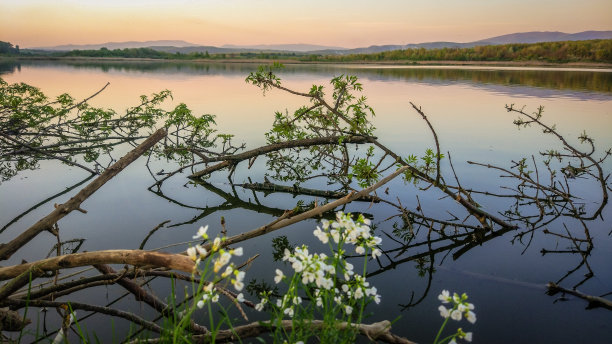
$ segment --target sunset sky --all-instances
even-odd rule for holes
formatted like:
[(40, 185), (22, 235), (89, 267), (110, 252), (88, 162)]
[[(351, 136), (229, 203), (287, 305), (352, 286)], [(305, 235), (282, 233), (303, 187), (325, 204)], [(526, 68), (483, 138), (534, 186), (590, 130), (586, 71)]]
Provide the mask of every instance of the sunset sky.
[(79, 0), (0, 0), (0, 41), (8, 41), (23, 48), (69, 44), (92, 44), (112, 41), (181, 40), (203, 45), (245, 44), (276, 44), (301, 43), (348, 47), (359, 47), (377, 44), (402, 44), (435, 41), (467, 42), (509, 33), (532, 31), (559, 31), (571, 33), (589, 30), (612, 30), (612, 0), (360, 0), (208, 0), (204, 1), (186, 0), (167, 1), (155, 0), (109, 0), (101, 1)]

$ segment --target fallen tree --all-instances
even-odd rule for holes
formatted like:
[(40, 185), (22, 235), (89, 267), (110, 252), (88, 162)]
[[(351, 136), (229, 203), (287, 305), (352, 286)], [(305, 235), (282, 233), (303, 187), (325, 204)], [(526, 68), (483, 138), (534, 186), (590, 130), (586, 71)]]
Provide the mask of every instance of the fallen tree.
[[(602, 166), (610, 152), (596, 158), (593, 142), (586, 134), (580, 139), (592, 148), (582, 152), (541, 120), (541, 110), (532, 115), (511, 105), (506, 110), (523, 117), (514, 124), (522, 126), (532, 123), (558, 138), (565, 150), (564, 154), (554, 151), (543, 152), (544, 163), (522, 159), (509, 168), (474, 162), (470, 163), (497, 171), (516, 183), (502, 194), (463, 186), (450, 160), (450, 153), (444, 154), (434, 128), (421, 108), (412, 104), (413, 109), (425, 122), (432, 135), (435, 147), (420, 157), (392, 151), (376, 137), (370, 119), (374, 115), (365, 98), (352, 94), (362, 90), (356, 77), (343, 76), (332, 79), (331, 99), (322, 86), (313, 86), (309, 92), (299, 92), (283, 86), (272, 68), (262, 68), (246, 80), (265, 91), (275, 89), (305, 98), (309, 103), (292, 113), (276, 113), (273, 127), (266, 135), (267, 145), (240, 152), (246, 146), (234, 147), (226, 136), (213, 136), (212, 117), (195, 118), (183, 104), (169, 113), (155, 108), (162, 96), (144, 99), (140, 107), (127, 114), (146, 123), (165, 120), (161, 129), (126, 156), (109, 167), (72, 198), (11, 241), (0, 246), (0, 258), (8, 259), (34, 237), (45, 230), (56, 234), (58, 221), (74, 210), (82, 211), (81, 204), (107, 181), (140, 156), (151, 150), (147, 160), (162, 159), (175, 163), (172, 172), (150, 172), (155, 182), (148, 190), (177, 205), (202, 211), (200, 215), (188, 220), (172, 224), (167, 228), (190, 224), (217, 211), (239, 207), (275, 216), (272, 221), (227, 237), (224, 218), (221, 223), (223, 238), (216, 242), (200, 234), (181, 255), (142, 250), (148, 239), (170, 221), (164, 221), (148, 233), (138, 250), (115, 250), (73, 253), (0, 268), (0, 280), (9, 280), (0, 290), (0, 304), (16, 310), (26, 307), (42, 307), (84, 309), (122, 318), (160, 335), (149, 342), (164, 341), (169, 330), (152, 321), (111, 307), (72, 302), (69, 297), (75, 292), (104, 285), (118, 284), (137, 300), (146, 303), (184, 337), (196, 341), (233, 341), (279, 330), (292, 331), (294, 324), (285, 320), (279, 326), (262, 323), (234, 324), (228, 329), (205, 327), (188, 317), (198, 307), (195, 295), (201, 299), (207, 285), (211, 285), (247, 319), (243, 306), (254, 308), (254, 303), (240, 300), (243, 296), (225, 289), (220, 283), (236, 283), (237, 277), (250, 263), (236, 267), (222, 278), (212, 280), (192, 273), (198, 264), (215, 254), (235, 252), (235, 245), (309, 219), (321, 218), (358, 200), (390, 206), (395, 213), (383, 221), (396, 221), (378, 230), (394, 242), (395, 247), (377, 247), (381, 256), (371, 256), (378, 268), (371, 268), (364, 277), (374, 276), (408, 262), (416, 262), (420, 274), (427, 275), (427, 285), (421, 297), (410, 296), (409, 302), (400, 306), (405, 310), (424, 300), (432, 283), (436, 256), (442, 254), (456, 259), (484, 243), (513, 231), (518, 242), (538, 231), (572, 245), (566, 253), (581, 255), (578, 266), (560, 279), (557, 284), (584, 266), (589, 272), (579, 286), (594, 275), (587, 261), (594, 244), (586, 222), (598, 218), (608, 199), (608, 176)], [(37, 138), (18, 116), (0, 123), (1, 143), (11, 145), (0, 157), (7, 160), (20, 154), (40, 158), (40, 154), (67, 163), (62, 154), (87, 153), (75, 146), (81, 142), (100, 143), (93, 136), (100, 125), (125, 123), (126, 119), (105, 120), (106, 115), (100, 112), (92, 123), (70, 122), (80, 128), (81, 140), (74, 133), (69, 144), (60, 141), (35, 144)], [(455, 206), (450, 219), (428, 216), (424, 210), (427, 206), (416, 196), (418, 206), (411, 209), (389, 196), (389, 188), (382, 192), (383, 187), (396, 178), (416, 187), (412, 190), (437, 192), (442, 196), (439, 200)], [(163, 181), (182, 175), (225, 200), (219, 207), (187, 205), (162, 193)], [(165, 301), (146, 290), (140, 277), (158, 277), (183, 281), (198, 287), (181, 302)], [(602, 188), (597, 208), (589, 213), (576, 202), (577, 198), (570, 188), (572, 176), (589, 178)], [(370, 340), (394, 343), (411, 343), (406, 339), (392, 334), (387, 321), (373, 324), (337, 322), (338, 330), (353, 328)], [(253, 190), (253, 200), (243, 200), (203, 181), (207, 177), (227, 168), (231, 187), (239, 186)], [(232, 176), (239, 163), (249, 169), (261, 157), (268, 166), (262, 182), (233, 184)], [(268, 194), (291, 192), (301, 198), (284, 209), (267, 207), (258, 201), (256, 191)], [(59, 283), (59, 278), (73, 278), (66, 269), (93, 266), (102, 273)], [(516, 200), (513, 208), (501, 213), (487, 202), (487, 198)], [(15, 313), (0, 313), (5, 328), (23, 329), (27, 321), (15, 322)], [(550, 225), (572, 218), (579, 231), (566, 228), (566, 233), (549, 229)], [(87, 113), (89, 107), (71, 101), (54, 115), (74, 109)], [(320, 178), (329, 189), (304, 187), (303, 183)], [(130, 129), (122, 142), (132, 144), (143, 136)], [(325, 325), (325, 321), (310, 319), (309, 325), (316, 331)], [(59, 135), (52, 126), (43, 128), (41, 136)], [(125, 264), (133, 266), (116, 272), (106, 264)], [(278, 244), (272, 248), (278, 252), (296, 247), (288, 244)], [(46, 287), (34, 286), (32, 281), (47, 278)], [(583, 297), (579, 292), (555, 287), (559, 291)], [(88, 172), (97, 173), (102, 164), (95, 162)], [(301, 199), (307, 196), (315, 199), (307, 207)], [(362, 255), (343, 252), (341, 256), (354, 258)], [(553, 165), (552, 159), (563, 161), (567, 166)], [(336, 199), (328, 203), (319, 202), (319, 198)], [(27, 108), (20, 108), (19, 114), (27, 113)], [(449, 166), (441, 165), (448, 156)], [(452, 171), (454, 183), (447, 180)], [(189, 176), (181, 174), (191, 168)]]

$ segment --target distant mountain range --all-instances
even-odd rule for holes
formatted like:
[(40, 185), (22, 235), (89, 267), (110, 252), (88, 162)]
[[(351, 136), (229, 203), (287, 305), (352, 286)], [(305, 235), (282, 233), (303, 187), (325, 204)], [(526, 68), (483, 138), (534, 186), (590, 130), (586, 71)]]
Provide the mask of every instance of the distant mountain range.
[(321, 50), (345, 50), (348, 48), (338, 47), (334, 47), (318, 45), (306, 44), (290, 44), (268, 45), (234, 45), (227, 44), (220, 47), (223, 48), (236, 49), (261, 50), (277, 50), (284, 51), (303, 52), (307, 52)]
[(533, 32), (515, 33), (483, 39), (478, 41), (464, 43), (450, 42), (430, 42), (414, 44), (394, 45), (375, 45), (367, 47), (350, 49), (339, 47), (305, 44), (253, 45), (224, 45), (220, 47), (199, 45), (179, 40), (163, 40), (139, 42), (135, 41), (125, 42), (109, 42), (101, 44), (75, 45), (66, 45), (31, 48), (33, 50), (61, 51), (80, 50), (97, 50), (104, 47), (110, 49), (139, 48), (145, 47), (161, 51), (172, 53), (180, 52), (185, 54), (195, 52), (215, 54), (222, 53), (265, 52), (273, 53), (278, 52), (293, 52), (301, 54), (307, 53), (314, 54), (345, 54), (374, 53), (393, 50), (415, 48), (435, 49), (440, 48), (466, 48), (475, 46), (520, 43), (535, 43), (542, 42), (588, 40), (597, 39), (612, 39), (612, 31), (585, 31), (571, 34), (560, 32)]
[(71, 44), (67, 45), (50, 46), (44, 47), (35, 47), (29, 49), (36, 50), (63, 51), (80, 50), (97, 50), (104, 47), (110, 49), (139, 48), (155, 46), (193, 47), (199, 45), (179, 40), (157, 40), (155, 41), (138, 41), (116, 42), (110, 42), (99, 44), (93, 44), (75, 45)]

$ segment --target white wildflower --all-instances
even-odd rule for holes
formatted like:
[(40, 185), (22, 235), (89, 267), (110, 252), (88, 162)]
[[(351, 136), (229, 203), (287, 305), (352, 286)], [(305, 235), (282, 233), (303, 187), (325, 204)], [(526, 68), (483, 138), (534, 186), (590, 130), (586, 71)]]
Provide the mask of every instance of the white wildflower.
[(289, 307), (284, 310), (284, 314), (286, 314), (290, 317), (293, 317), (294, 313), (294, 312), (293, 308)]
[(276, 269), (276, 277), (275, 275), (274, 280), (276, 284), (280, 283), (280, 281), (284, 278), (284, 274), (283, 273), (280, 269)]
[(439, 296), (438, 297), (438, 298), (441, 302), (445, 304), (450, 302), (452, 300), (450, 296), (450, 294), (448, 290), (443, 290)]
[(229, 276), (233, 273), (234, 269), (232, 265), (229, 266), (225, 268), (227, 269), (222, 273), (221, 277), (224, 278), (228, 277)]
[(313, 233), (322, 243), (327, 244), (329, 239), (328, 238), (327, 234), (323, 231), (317, 225), (317, 229), (315, 229)]
[(187, 250), (187, 254), (191, 260), (195, 261), (197, 260), (196, 249), (195, 247), (189, 247)]
[(221, 239), (218, 237), (216, 237), (213, 242), (213, 244), (212, 251), (215, 252), (220, 248), (221, 244)]
[(284, 254), (282, 259), (283, 261), (287, 261), (291, 256), (291, 252), (286, 248), (284, 250)]
[(300, 272), (304, 269), (302, 262), (298, 260), (297, 260), (293, 262), (292, 267), (295, 271), (299, 273)]
[(438, 308), (439, 312), (440, 310), (440, 315), (444, 318), (448, 318), (450, 316), (450, 312), (447, 308), (442, 305), (441, 304)]
[(380, 297), (381, 296), (377, 294), (375, 295), (374, 296), (374, 301), (376, 304), (380, 304), (381, 300)]
[(368, 296), (372, 296), (376, 295), (377, 291), (377, 288), (373, 286), (373, 287), (366, 289), (366, 295)]
[(468, 311), (465, 315), (466, 319), (471, 323), (474, 324), (476, 321), (476, 316), (474, 312), (470, 311)]
[(376, 248), (372, 250), (372, 258), (375, 259), (378, 257), (380, 257), (382, 254), (381, 250), (377, 248)]
[(197, 233), (194, 237), (193, 235), (193, 239), (200, 239), (200, 238), (204, 239), (208, 239), (207, 231), (208, 229), (208, 225), (199, 228)]
[(232, 279), (231, 282), (234, 286), (234, 287), (237, 291), (241, 291), (244, 287), (244, 285), (243, 281), (245, 276), (245, 272), (243, 271), (234, 270), (235, 279)]
[(452, 310), (450, 314), (451, 319), (458, 321), (460, 321), (462, 317), (462, 313), (457, 309), (453, 310)]
[(200, 245), (195, 245), (195, 247), (197, 251), (200, 256), (206, 256), (207, 254), (207, 250), (203, 247)]

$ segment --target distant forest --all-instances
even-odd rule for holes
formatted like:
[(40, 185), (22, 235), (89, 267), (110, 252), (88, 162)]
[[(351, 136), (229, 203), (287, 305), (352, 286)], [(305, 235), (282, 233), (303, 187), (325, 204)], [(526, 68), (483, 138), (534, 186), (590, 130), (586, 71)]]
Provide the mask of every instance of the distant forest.
[(20, 54), (20, 50), (18, 45), (14, 47), (12, 43), (0, 41), (0, 55), (18, 55)]
[(284, 52), (253, 52), (209, 54), (208, 52), (176, 53), (163, 52), (149, 48), (140, 48), (85, 50), (75, 50), (68, 52), (50, 52), (27, 50), (19, 50), (19, 46), (14, 47), (10, 42), (0, 42), (0, 54), (5, 55), (31, 56), (68, 57), (132, 58), (171, 59), (175, 60), (218, 59), (238, 59), (291, 60), (313, 62), (380, 62), (391, 61), (395, 62), (442, 61), (536, 61), (558, 63), (579, 62), (612, 63), (612, 40), (589, 40), (583, 41), (548, 42), (528, 44), (512, 44), (479, 46), (470, 48), (412, 49), (396, 50), (369, 54), (327, 55)]
[(573, 62), (591, 62), (612, 63), (612, 40), (590, 40), (586, 41), (573, 41), (549, 42), (526, 44), (513, 44), (478, 46), (470, 48), (414, 49), (397, 50), (370, 54), (330, 55), (314, 59), (323, 61), (338, 62), (371, 61), (500, 61), (538, 61), (562, 63)]

